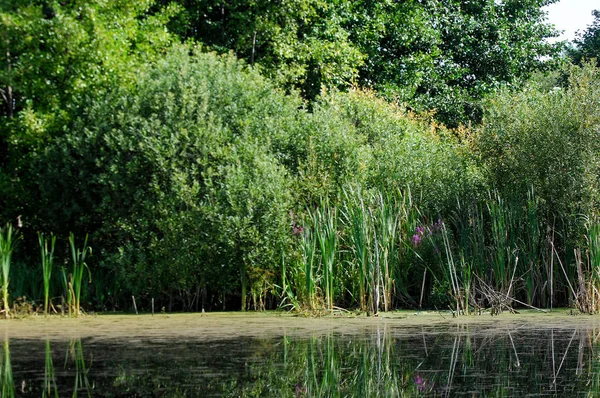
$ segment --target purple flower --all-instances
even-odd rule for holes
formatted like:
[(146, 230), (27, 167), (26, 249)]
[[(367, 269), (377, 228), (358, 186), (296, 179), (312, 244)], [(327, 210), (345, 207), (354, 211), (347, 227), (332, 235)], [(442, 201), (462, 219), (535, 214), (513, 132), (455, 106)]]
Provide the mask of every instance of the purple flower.
[(416, 229), (416, 233), (420, 235), (423, 235), (425, 230), (424, 229), (422, 226), (418, 226)]
[(418, 391), (421, 392), (425, 391), (428, 388), (427, 383), (420, 375), (416, 375), (418, 376), (415, 376), (415, 383), (417, 386)]
[(421, 235), (417, 234), (414, 234), (412, 238), (413, 245), (418, 246), (422, 239)]

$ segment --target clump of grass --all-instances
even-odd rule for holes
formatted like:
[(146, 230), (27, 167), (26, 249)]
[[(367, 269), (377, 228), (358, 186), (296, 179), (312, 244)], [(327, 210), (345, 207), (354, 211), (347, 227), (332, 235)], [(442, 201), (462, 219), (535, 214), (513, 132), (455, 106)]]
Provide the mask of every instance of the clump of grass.
[(524, 260), (522, 263), (526, 268), (523, 273), (525, 276), (525, 281), (527, 297), (527, 302), (530, 306), (534, 300), (536, 288), (537, 285), (542, 285), (539, 267), (539, 262), (540, 252), (542, 247), (541, 242), (542, 231), (540, 226), (539, 211), (538, 204), (534, 194), (533, 187), (528, 192), (526, 204), (526, 220), (523, 256), (524, 254)]
[(410, 280), (409, 271), (411, 263), (407, 260), (411, 253), (410, 249), (418, 212), (410, 199), (410, 195), (399, 191), (394, 194), (388, 192), (376, 191), (363, 194), (360, 187), (345, 191), (345, 202), (342, 212), (342, 219), (345, 226), (345, 243), (349, 248), (350, 258), (347, 264), (354, 265), (353, 290), (358, 286), (358, 302), (362, 310), (376, 314), (379, 309), (390, 311), (397, 299), (413, 301), (408, 292)]
[(76, 247), (74, 234), (70, 233), (69, 240), (73, 263), (73, 271), (68, 282), (69, 292), (69, 311), (71, 315), (80, 316), (80, 303), (83, 278), (86, 269), (88, 272), (90, 282), (91, 280), (91, 274), (85, 260), (88, 253), (91, 254), (92, 248), (87, 246), (88, 238), (88, 234), (86, 236), (81, 250)]
[(8, 298), (9, 290), (9, 280), (12, 256), (12, 255), (17, 238), (17, 236), (11, 225), (7, 224), (5, 228), (0, 228), (0, 254), (1, 282), (3, 310), (7, 319), (10, 315), (10, 310)]
[(593, 292), (591, 305), (594, 312), (598, 312), (600, 309), (600, 220), (595, 218), (588, 221), (587, 226), (587, 231), (586, 235), (588, 247), (588, 261), (590, 278), (590, 288)]
[(486, 252), (484, 222), (484, 212), (482, 203), (464, 203), (459, 200), (457, 203), (457, 209), (451, 218), (450, 221), (455, 231), (455, 242), (457, 247), (458, 265), (458, 269), (461, 280), (461, 294), (463, 301), (462, 307), (464, 312), (468, 314), (470, 306), (477, 306), (475, 302), (473, 293), (475, 276), (486, 274), (486, 264), (485, 256)]
[[(464, 288), (470, 281), (465, 285), (463, 285), (464, 280), (461, 279), (457, 270), (456, 263), (453, 254), (453, 249), (450, 242), (451, 238), (451, 234), (444, 223), (442, 223), (442, 236), (444, 249), (446, 257), (446, 266), (447, 268), (445, 273), (446, 277), (450, 280), (452, 289), (451, 294), (455, 302), (456, 308), (456, 314), (457, 316), (463, 313), (468, 313), (468, 303), (465, 298), (466, 295), (464, 294), (467, 289)], [(460, 264), (464, 266), (464, 257), (462, 254), (460, 257), (461, 262)], [(469, 273), (469, 279), (470, 277), (470, 271)]]
[[(38, 233), (38, 238), (40, 247), (43, 277), (44, 289), (44, 313), (48, 315), (49, 307), (49, 301), (50, 283), (52, 272), (53, 267), (54, 251), (56, 241), (56, 237), (53, 235), (51, 235), (49, 241), (42, 233)], [(50, 243), (50, 247), (49, 249), (48, 243)]]
[(582, 248), (575, 248), (574, 251), (577, 276), (577, 293), (571, 286), (574, 301), (581, 312), (592, 314), (597, 313), (600, 309), (600, 223), (596, 217), (586, 218), (585, 227), (585, 238), (587, 247), (587, 251), (582, 252)]

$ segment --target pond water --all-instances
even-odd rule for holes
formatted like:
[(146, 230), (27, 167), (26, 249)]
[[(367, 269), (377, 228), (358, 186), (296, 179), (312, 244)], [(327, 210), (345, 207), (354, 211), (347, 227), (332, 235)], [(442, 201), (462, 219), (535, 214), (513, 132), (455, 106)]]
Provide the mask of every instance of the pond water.
[(407, 315), (376, 319), (320, 319), (255, 315), (222, 315), (201, 316), (196, 315), (176, 316), (105, 317), (77, 320), (64, 319), (1, 321), (0, 329), (0, 382), (2, 397), (65, 397), (69, 396), (130, 397), (298, 397), (495, 396), (600, 396), (600, 324), (597, 317), (570, 317), (566, 315), (537, 317), (478, 317), (456, 320), (427, 316), (416, 319)]

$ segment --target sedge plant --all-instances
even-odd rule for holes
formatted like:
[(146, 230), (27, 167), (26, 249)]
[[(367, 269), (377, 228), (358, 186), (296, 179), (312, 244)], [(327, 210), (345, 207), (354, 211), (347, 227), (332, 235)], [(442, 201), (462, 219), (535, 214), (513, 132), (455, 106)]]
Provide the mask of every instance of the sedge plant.
[(576, 249), (578, 277), (580, 288), (579, 294), (580, 298), (581, 311), (589, 313), (597, 313), (600, 308), (600, 223), (597, 217), (587, 217), (585, 224), (585, 236), (587, 247), (587, 257), (584, 262), (580, 249)]
[[(398, 221), (393, 200), (379, 192), (374, 198), (377, 209), (372, 215), (374, 228), (374, 246), (377, 275), (376, 283), (378, 287), (377, 289), (377, 296), (383, 298), (383, 310), (388, 312), (391, 308), (391, 302), (393, 286), (392, 269), (396, 263), (396, 240), (398, 225)], [(379, 285), (382, 291), (379, 294)]]

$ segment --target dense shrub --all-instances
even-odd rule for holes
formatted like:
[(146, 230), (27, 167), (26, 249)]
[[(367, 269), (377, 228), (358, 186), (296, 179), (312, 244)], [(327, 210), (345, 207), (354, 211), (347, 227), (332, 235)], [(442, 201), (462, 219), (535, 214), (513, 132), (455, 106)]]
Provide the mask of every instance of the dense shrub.
[[(464, 146), (453, 133), (429, 120), (411, 115), (399, 107), (393, 106), (375, 97), (373, 93), (356, 91), (350, 93), (333, 95), (324, 98), (315, 111), (315, 117), (328, 120), (334, 117), (340, 119), (344, 130), (360, 145), (359, 154), (353, 166), (354, 176), (350, 176), (344, 181), (352, 183), (362, 183), (367, 187), (374, 187), (393, 194), (399, 189), (412, 191), (413, 198), (424, 209), (431, 211), (442, 211), (455, 203), (457, 198), (472, 195), (482, 182), (476, 170), (472, 159)], [(340, 137), (348, 142), (348, 138)]]
[(524, 197), (531, 188), (542, 202), (547, 215), (560, 216), (582, 213), (587, 215), (598, 207), (600, 145), (600, 72), (591, 65), (570, 67), (568, 85), (563, 88), (558, 85), (549, 91), (542, 86), (532, 85), (519, 92), (502, 92), (489, 105), (485, 120), (478, 133), (476, 147), (491, 184), (507, 194)]
[(168, 296), (181, 292), (196, 293), (185, 305), (197, 304), (199, 288), (235, 287), (237, 279), (246, 282), (246, 266), (272, 273), (286, 244), (287, 220), (290, 199), (286, 172), (272, 150), (289, 130), (272, 125), (285, 121), (285, 108), (294, 118), (298, 104), (280, 94), (256, 74), (243, 71), (243, 65), (228, 57), (218, 57), (212, 54), (189, 55), (190, 48), (175, 48), (163, 61), (141, 72), (133, 90), (115, 90), (105, 97), (89, 99), (89, 104), (66, 134), (53, 142), (37, 155), (31, 167), (30, 187), (40, 199), (29, 210), (28, 220), (37, 228), (65, 234), (68, 230), (92, 232), (91, 241), (100, 250), (99, 263), (118, 280), (121, 288), (139, 295)]

